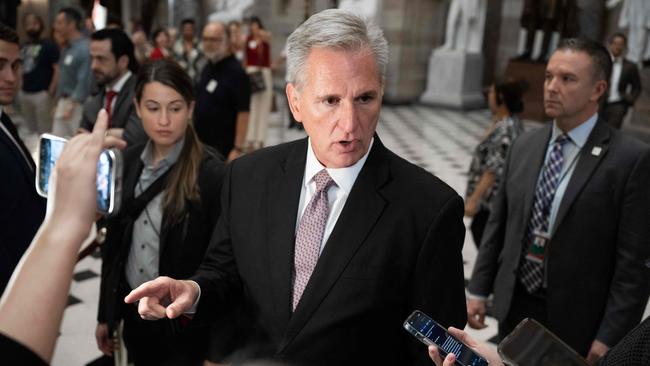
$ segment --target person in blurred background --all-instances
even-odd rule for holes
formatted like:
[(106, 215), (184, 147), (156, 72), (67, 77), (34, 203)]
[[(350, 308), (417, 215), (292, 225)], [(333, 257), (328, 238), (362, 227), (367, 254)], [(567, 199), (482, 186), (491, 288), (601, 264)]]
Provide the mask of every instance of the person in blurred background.
[(156, 30), (153, 34), (152, 38), (153, 44), (153, 48), (149, 55), (149, 59), (153, 61), (162, 59), (167, 58), (171, 56), (170, 49), (171, 42), (169, 33), (164, 29), (161, 28)]
[(80, 13), (73, 8), (68, 7), (60, 10), (55, 19), (54, 28), (67, 45), (61, 52), (59, 67), (59, 79), (57, 85), (57, 95), (58, 99), (53, 122), (53, 134), (63, 137), (68, 137), (76, 133), (81, 117), (83, 103), (89, 95), (91, 78), (90, 69), (89, 41), (81, 33), (82, 18)]
[(31, 133), (41, 134), (50, 131), (52, 127), (51, 117), (52, 97), (55, 93), (58, 76), (59, 49), (52, 41), (41, 38), (44, 28), (44, 24), (41, 17), (33, 13), (26, 13), (23, 17), (23, 23), (28, 39), (21, 47), (22, 68), (23, 76), (22, 91), (20, 99), (20, 108), (23, 116)]
[(270, 42), (271, 36), (270, 32), (266, 31), (261, 21), (258, 17), (251, 17), (249, 24), (250, 29), (250, 33), (246, 41), (245, 62), (247, 74), (252, 78), (260, 80), (264, 85), (257, 90), (251, 89), (252, 94), (251, 96), (249, 125), (247, 137), (248, 150), (255, 150), (263, 147), (266, 139), (266, 135), (271, 109), (271, 103), (273, 95), (272, 88), (270, 49)]
[(505, 162), (507, 152), (511, 144), (523, 129), (517, 114), (523, 111), (524, 107), (522, 97), (525, 86), (523, 82), (509, 81), (503, 81), (491, 85), (488, 92), (488, 105), (493, 116), (492, 122), (488, 127), (482, 139), (474, 151), (468, 175), (468, 183), (465, 202), (465, 216), (473, 218), (471, 226), (471, 230), (475, 245), (479, 247), (484, 229), (490, 213), (490, 204), (499, 186)]

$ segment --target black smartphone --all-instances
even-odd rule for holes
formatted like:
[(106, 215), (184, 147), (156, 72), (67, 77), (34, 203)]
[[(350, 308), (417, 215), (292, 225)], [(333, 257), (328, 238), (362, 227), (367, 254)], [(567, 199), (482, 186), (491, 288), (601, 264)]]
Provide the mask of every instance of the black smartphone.
[(526, 318), (507, 336), (503, 340), (498, 346), (498, 351), (502, 359), (511, 365), (526, 366), (585, 366), (589, 365), (585, 359), (558, 337), (536, 321), (530, 318)]
[(403, 325), (406, 330), (426, 345), (435, 345), (443, 357), (452, 352), (456, 357), (456, 364), (463, 366), (481, 366), (488, 365), (488, 361), (475, 352), (467, 346), (448, 333), (446, 329), (428, 316), (417, 309), (407, 318)]
[[(121, 198), (121, 155), (119, 151), (115, 150), (104, 150), (100, 155), (97, 168), (97, 211), (106, 215), (111, 215), (119, 210)], [(36, 189), (39, 194), (44, 197), (48, 197), (50, 175), (52, 174), (55, 165), (67, 141), (66, 139), (49, 134), (42, 134), (39, 140), (37, 172), (36, 177)]]

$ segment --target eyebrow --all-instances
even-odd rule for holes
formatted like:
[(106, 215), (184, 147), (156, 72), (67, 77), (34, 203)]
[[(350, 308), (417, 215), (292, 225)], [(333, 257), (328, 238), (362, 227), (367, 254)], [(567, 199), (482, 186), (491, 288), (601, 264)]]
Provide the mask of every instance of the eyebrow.
[[(375, 96), (379, 93), (375, 90), (368, 90), (363, 92), (362, 92), (357, 95), (353, 96), (356, 98), (363, 96)], [(336, 98), (340, 98), (340, 94), (324, 94), (322, 95), (317, 95), (317, 99), (319, 100), (323, 100), (334, 97)]]

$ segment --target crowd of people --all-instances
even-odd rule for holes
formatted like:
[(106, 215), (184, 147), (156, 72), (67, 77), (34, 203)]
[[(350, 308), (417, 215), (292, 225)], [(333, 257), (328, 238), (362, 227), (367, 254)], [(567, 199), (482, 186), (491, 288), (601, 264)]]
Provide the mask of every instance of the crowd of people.
[[(22, 20), (28, 39), (21, 47), (24, 82), (18, 100), (19, 109), (24, 118), (28, 132), (38, 134), (50, 132), (63, 138), (91, 130), (97, 111), (105, 106), (109, 106), (109, 132), (132, 144), (144, 141), (145, 136), (132, 103), (135, 78), (139, 66), (151, 61), (166, 59), (176, 61), (190, 76), (197, 95), (197, 107), (193, 118), (200, 141), (214, 148), (229, 161), (246, 152), (251, 152), (264, 146), (273, 96), (271, 73), (270, 33), (265, 30), (260, 19), (255, 16), (245, 23), (235, 21), (225, 24), (218, 22), (209, 22), (201, 32), (193, 19), (184, 19), (180, 25), (180, 32), (176, 40), (174, 28), (157, 28), (149, 36), (134, 22), (128, 34), (119, 20), (109, 16), (106, 28), (95, 32), (91, 21), (85, 22), (80, 12), (73, 8), (62, 8), (54, 20), (52, 40), (44, 35), (45, 26), (41, 17), (33, 13), (26, 13)], [(249, 35), (242, 34), (242, 24), (251, 30)], [(218, 121), (213, 118), (214, 114), (222, 115)], [(253, 90), (251, 85), (259, 87)]]
[[(503, 364), (497, 353), (458, 329), (485, 327), (488, 298), (492, 297), (492, 314), (499, 320), (499, 338), (504, 338), (525, 318), (535, 318), (592, 364), (646, 364), (650, 322), (640, 322), (650, 291), (650, 222), (649, 218), (650, 146), (620, 132), (614, 119), (638, 97), (637, 82), (624, 61), (625, 35), (614, 34), (605, 46), (583, 38), (564, 39), (550, 55), (545, 71), (544, 110), (553, 122), (524, 133), (519, 117), (527, 84), (506, 78), (491, 85), (486, 96), (494, 118), (473, 156), (465, 201), (443, 181), (392, 153), (375, 133), (382, 104), (389, 48), (381, 30), (371, 22), (339, 9), (324, 10), (305, 21), (286, 39), (287, 101), (294, 119), (304, 127), (307, 138), (263, 149), (270, 106), (270, 35), (259, 18), (251, 18), (248, 37), (238, 34), (239, 24), (208, 23), (197, 38), (193, 20), (181, 23), (181, 37), (173, 43), (167, 30), (155, 31), (151, 47), (141, 43), (145, 36), (108, 28), (83, 36), (80, 14), (70, 7), (58, 12), (54, 26), (64, 49), (40, 39), (43, 22), (33, 14), (24, 18), (30, 41), (20, 50), (16, 32), (0, 23), (0, 106), (12, 105), (22, 78), (29, 81), (30, 128), (71, 138), (56, 166), (48, 205), (34, 190), (35, 164), (8, 115), (0, 110), (0, 167), (15, 180), (0, 180), (3, 295), (0, 305), (0, 352), (21, 357), (27, 365), (50, 362), (77, 252), (97, 217), (94, 180), (101, 148), (121, 148), (124, 166), (122, 206), (117, 214), (101, 220), (108, 232), (101, 249), (102, 268), (96, 336), (99, 349), (109, 357), (119, 348), (115, 335), (122, 339), (134, 365), (194, 365), (237, 364), (256, 359), (311, 365), (389, 364), (394, 365), (454, 364), (455, 356), (421, 344), (401, 328), (406, 316), (417, 308), (448, 328), (451, 334), (495, 365)], [(465, 230), (463, 216), (473, 217), (472, 234), (480, 251), (465, 293), (462, 251)], [(52, 113), (35, 107), (55, 89), (56, 105)]]

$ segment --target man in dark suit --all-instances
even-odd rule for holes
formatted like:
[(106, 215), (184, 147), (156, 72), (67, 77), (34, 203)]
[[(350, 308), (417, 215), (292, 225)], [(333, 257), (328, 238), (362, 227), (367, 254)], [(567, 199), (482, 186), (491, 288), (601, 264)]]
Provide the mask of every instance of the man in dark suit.
[(4, 290), (15, 267), (32, 240), (43, 219), (45, 211), (45, 200), (36, 193), (35, 186), (35, 166), (29, 151), (25, 146), (19, 136), (16, 128), (6, 113), (1, 107), (12, 104), (20, 86), (21, 70), (21, 62), (18, 37), (14, 31), (0, 22), (0, 170), (2, 177), (0, 181), (0, 295)]
[[(247, 337), (241, 347), (254, 349), (257, 356), (304, 365), (353, 365), (370, 364), (412, 365), (428, 363), (426, 348), (401, 328), (404, 320), (416, 308), (445, 325), (465, 326), (463, 272), (461, 251), (464, 235), (462, 200), (450, 187), (424, 170), (404, 160), (385, 148), (375, 132), (380, 112), (388, 47), (380, 29), (355, 15), (333, 8), (312, 16), (288, 38), (289, 83), (286, 89), (292, 112), (304, 126), (309, 138), (273, 147), (233, 160), (223, 184), (221, 216), (202, 266), (189, 282), (160, 277), (141, 286), (125, 298), (128, 303), (140, 299), (139, 312), (144, 319), (178, 316), (199, 302), (194, 322), (226, 310), (230, 302), (243, 313), (239, 325)], [(171, 299), (173, 303), (163, 306), (162, 299)]]
[(134, 145), (147, 140), (142, 124), (136, 113), (133, 101), (136, 78), (133, 74), (137, 69), (137, 62), (134, 56), (134, 46), (130, 39), (123, 31), (116, 29), (103, 29), (92, 34), (90, 44), (91, 69), (101, 90), (84, 103), (79, 132), (87, 132), (92, 131), (98, 113), (102, 108), (106, 108), (109, 114), (109, 127), (108, 134), (125, 140), (128, 145)]
[(606, 92), (611, 66), (611, 58), (603, 46), (584, 39), (570, 39), (562, 41), (547, 65), (544, 89), (545, 113), (553, 118), (553, 123), (518, 138), (511, 147), (505, 169), (503, 183), (495, 200), (468, 289), (468, 314), (470, 326), (484, 327), (485, 299), (490, 293), (494, 294), (493, 315), (499, 319), (499, 334), (505, 336), (525, 317), (534, 317), (592, 362), (601, 356), (640, 321), (648, 296), (648, 270), (643, 263), (650, 257), (650, 222), (649, 217), (650, 147), (618, 132), (597, 115), (599, 100)]
[(637, 65), (624, 58), (624, 54), (627, 46), (627, 37), (622, 33), (614, 33), (610, 38), (608, 47), (612, 57), (613, 63), (612, 72), (606, 101), (603, 104), (602, 112), (604, 119), (614, 127), (620, 129), (629, 107), (633, 106), (641, 92), (641, 84), (639, 72)]

